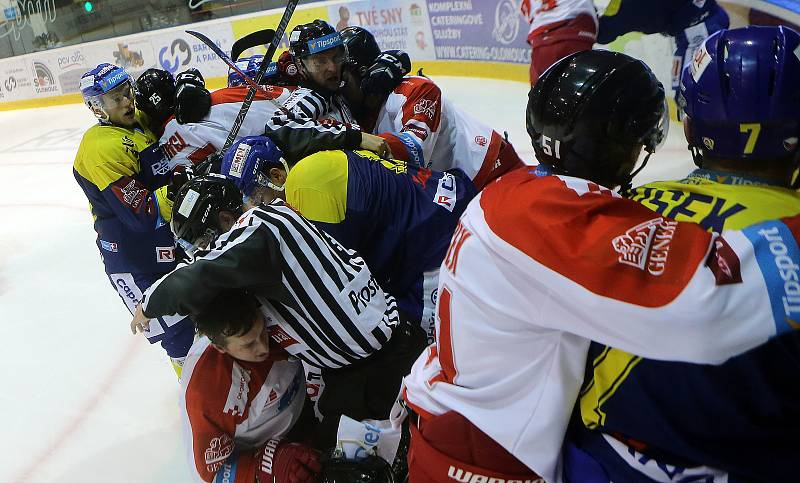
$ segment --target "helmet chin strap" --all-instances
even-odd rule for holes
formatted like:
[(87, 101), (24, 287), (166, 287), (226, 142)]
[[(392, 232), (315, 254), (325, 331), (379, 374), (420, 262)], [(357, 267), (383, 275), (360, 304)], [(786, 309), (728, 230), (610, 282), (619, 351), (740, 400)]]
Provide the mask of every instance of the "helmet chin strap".
[(646, 166), (648, 161), (650, 157), (653, 153), (652, 151), (647, 151), (647, 154), (643, 160), (640, 166), (631, 173), (626, 177), (624, 178), (623, 183), (620, 184), (619, 193), (623, 195), (632, 189), (632, 181), (637, 174)]
[(702, 150), (691, 144), (688, 144), (688, 148), (692, 156), (693, 161), (698, 168), (702, 168), (703, 160), (702, 154)]
[[(268, 175), (267, 187), (268, 187), (278, 192), (282, 192), (286, 189), (284, 185), (278, 185), (274, 183), (270, 180)], [(289, 168), (285, 158), (281, 156), (279, 160), (283, 167), (285, 173), (288, 177)]]

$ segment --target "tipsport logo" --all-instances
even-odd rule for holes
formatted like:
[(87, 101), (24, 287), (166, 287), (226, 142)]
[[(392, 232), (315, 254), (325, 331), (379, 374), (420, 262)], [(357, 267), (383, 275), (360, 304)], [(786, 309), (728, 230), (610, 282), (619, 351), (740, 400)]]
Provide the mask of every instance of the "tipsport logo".
[(192, 57), (190, 45), (184, 40), (179, 38), (174, 40), (169, 47), (163, 47), (159, 53), (159, 62), (163, 69), (173, 73), (177, 72), (179, 67), (188, 65), (190, 62)]
[(308, 40), (309, 54), (313, 54), (336, 47), (342, 45), (342, 40), (340, 34), (336, 32), (331, 34), (309, 41)]
[(777, 333), (800, 329), (800, 281), (800, 266), (797, 262), (800, 258), (800, 250), (792, 232), (787, 225), (779, 221), (771, 221), (745, 228), (744, 233), (756, 248), (755, 253), (758, 264), (762, 271), (767, 290), (769, 294)]
[(107, 92), (112, 89), (116, 87), (119, 83), (127, 78), (125, 71), (121, 69), (116, 69), (110, 77), (101, 80), (100, 83), (103, 92)]

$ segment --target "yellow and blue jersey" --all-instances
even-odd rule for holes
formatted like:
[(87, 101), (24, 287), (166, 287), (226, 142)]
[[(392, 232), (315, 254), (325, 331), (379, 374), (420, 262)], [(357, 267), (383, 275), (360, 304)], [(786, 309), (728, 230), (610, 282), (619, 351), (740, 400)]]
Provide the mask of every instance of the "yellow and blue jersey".
[(172, 205), (166, 196), (166, 187), (169, 171), (157, 163), (143, 170), (140, 158), (145, 157), (158, 140), (151, 131), (140, 123), (133, 129), (104, 124), (98, 124), (88, 129), (84, 135), (74, 161), (73, 174), (89, 201), (97, 236), (97, 242), (107, 273), (166, 273), (174, 267), (174, 240), (167, 222), (171, 214)]
[[(800, 388), (793, 382), (800, 371), (800, 335), (794, 331), (719, 366), (709, 366), (649, 360), (612, 348), (593, 343), (590, 349), (586, 374), (565, 452), (566, 475), (569, 481), (791, 481), (796, 479), (796, 456), (800, 448), (800, 421), (795, 416), (800, 410)], [(634, 189), (630, 197), (662, 215), (682, 221), (693, 221), (711, 230), (742, 229), (757, 222), (800, 214), (800, 196), (798, 192), (756, 179), (705, 170), (697, 170), (684, 180), (653, 183)]]
[(285, 184), (287, 202), (345, 246), (359, 252), (384, 289), (397, 298), (399, 307), (417, 321), (423, 314), (423, 281), (425, 272), (437, 270), (443, 259), (459, 217), (476, 192), (474, 185), (460, 170), (437, 172), (400, 161), (387, 161), (367, 151), (320, 151), (301, 160), (290, 171)]

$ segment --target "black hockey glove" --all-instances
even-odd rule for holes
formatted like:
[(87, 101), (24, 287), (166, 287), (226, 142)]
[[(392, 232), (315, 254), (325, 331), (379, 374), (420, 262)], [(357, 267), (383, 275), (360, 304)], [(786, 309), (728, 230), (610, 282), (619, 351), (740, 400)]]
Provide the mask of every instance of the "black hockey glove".
[(193, 178), (195, 175), (191, 167), (187, 167), (182, 165), (178, 165), (173, 170), (170, 181), (167, 187), (167, 198), (174, 202), (178, 193), (184, 184)]
[(195, 68), (191, 68), (176, 75), (175, 114), (178, 124), (182, 124), (201, 121), (208, 114), (211, 104), (211, 96), (209, 91), (205, 87), (204, 79), (199, 71)]
[(373, 65), (368, 68), (363, 77), (361, 83), (362, 91), (366, 94), (381, 96), (387, 95), (397, 87), (402, 81), (403, 76), (409, 73), (411, 69), (411, 62), (407, 53), (401, 50), (389, 50), (381, 53)]

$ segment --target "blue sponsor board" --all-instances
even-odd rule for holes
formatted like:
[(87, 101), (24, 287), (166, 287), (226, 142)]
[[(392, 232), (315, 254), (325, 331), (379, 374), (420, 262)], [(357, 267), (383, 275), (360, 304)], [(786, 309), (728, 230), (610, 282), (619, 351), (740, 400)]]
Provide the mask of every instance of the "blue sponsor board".
[(441, 60), (465, 60), (518, 63), (527, 65), (530, 61), (530, 48), (527, 42), (528, 25), (514, 0), (499, 0), (495, 2), (480, 0), (427, 0), (427, 5), (437, 58)]

